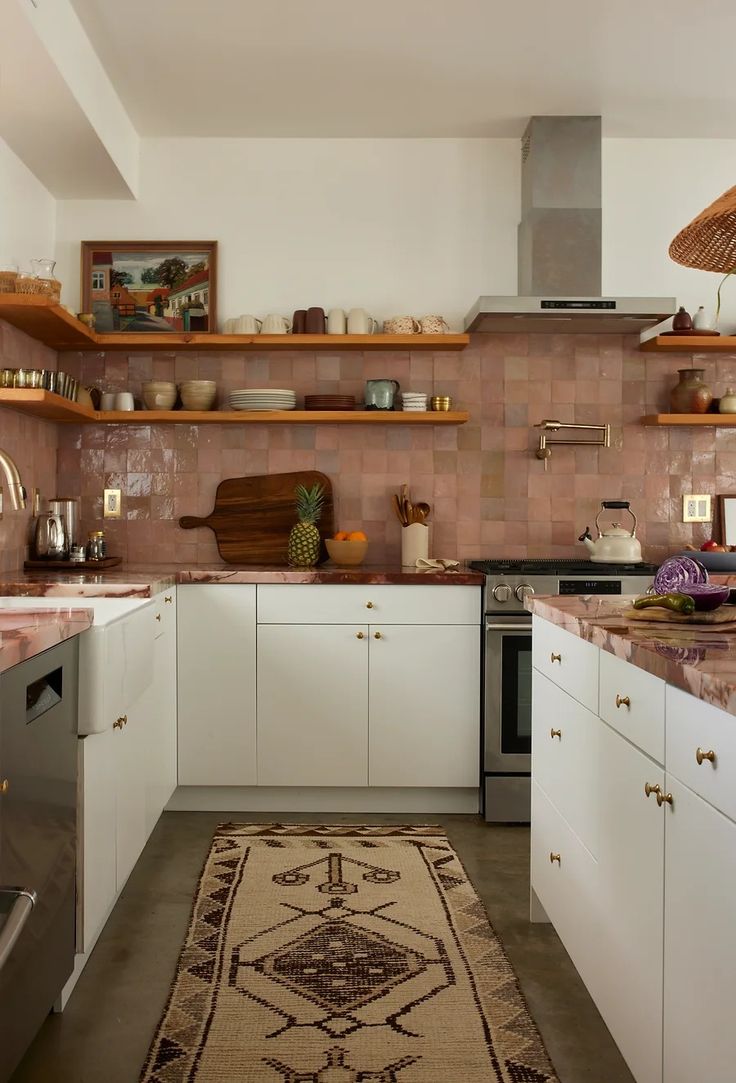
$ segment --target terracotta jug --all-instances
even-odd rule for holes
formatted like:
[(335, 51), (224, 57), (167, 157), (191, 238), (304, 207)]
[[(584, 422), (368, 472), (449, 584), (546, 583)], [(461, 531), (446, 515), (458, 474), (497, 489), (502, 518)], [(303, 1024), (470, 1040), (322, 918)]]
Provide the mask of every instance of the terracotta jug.
[(678, 384), (671, 391), (670, 399), (672, 412), (687, 414), (701, 414), (706, 413), (712, 401), (713, 397), (711, 390), (703, 380), (704, 369), (678, 369), (680, 379)]

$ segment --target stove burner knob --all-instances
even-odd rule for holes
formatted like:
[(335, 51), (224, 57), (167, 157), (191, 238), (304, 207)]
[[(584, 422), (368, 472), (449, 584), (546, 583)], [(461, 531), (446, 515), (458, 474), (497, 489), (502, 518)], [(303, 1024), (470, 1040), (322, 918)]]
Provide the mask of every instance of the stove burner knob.
[(518, 601), (523, 603), (524, 599), (528, 596), (534, 595), (534, 589), (529, 583), (523, 583), (516, 587), (515, 594)]
[(492, 590), (492, 593), (494, 600), (500, 603), (505, 603), (511, 598), (512, 594), (511, 587), (505, 583), (501, 583), (494, 586)]

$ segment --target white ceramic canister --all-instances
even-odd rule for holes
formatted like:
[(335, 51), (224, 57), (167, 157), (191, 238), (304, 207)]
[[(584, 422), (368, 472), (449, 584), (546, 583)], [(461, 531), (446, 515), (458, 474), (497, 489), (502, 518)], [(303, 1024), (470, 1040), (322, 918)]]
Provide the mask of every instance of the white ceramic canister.
[(428, 559), (428, 543), (429, 527), (421, 523), (413, 523), (401, 529), (401, 561), (402, 567), (416, 567), (417, 560), (421, 558)]

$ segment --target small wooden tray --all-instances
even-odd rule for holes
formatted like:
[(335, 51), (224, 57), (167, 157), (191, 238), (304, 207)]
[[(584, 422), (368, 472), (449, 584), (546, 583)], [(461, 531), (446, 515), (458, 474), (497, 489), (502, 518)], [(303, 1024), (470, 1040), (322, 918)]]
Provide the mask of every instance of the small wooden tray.
[(629, 609), (624, 614), (625, 618), (632, 621), (656, 624), (674, 624), (695, 627), (699, 630), (712, 628), (716, 630), (729, 630), (736, 627), (736, 606), (724, 605), (713, 611), (696, 612), (689, 615), (681, 614), (668, 610), (651, 607), (643, 610)]
[(119, 565), (123, 562), (121, 557), (110, 556), (102, 559), (91, 561), (75, 562), (68, 560), (57, 560), (29, 559), (24, 562), (24, 570), (53, 570), (61, 572), (76, 571), (98, 571), (111, 568)]
[(715, 330), (693, 329), (681, 330), (672, 330), (660, 332), (660, 336), (682, 337), (691, 336), (720, 336), (720, 332)]

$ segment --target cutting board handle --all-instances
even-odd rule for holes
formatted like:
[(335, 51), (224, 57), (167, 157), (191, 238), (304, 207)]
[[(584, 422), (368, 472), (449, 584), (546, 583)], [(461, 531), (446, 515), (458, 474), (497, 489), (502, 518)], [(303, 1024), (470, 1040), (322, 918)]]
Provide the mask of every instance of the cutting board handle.
[(190, 529), (209, 525), (207, 520), (208, 519), (194, 516), (184, 516), (179, 519), (179, 524), (182, 529)]

